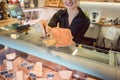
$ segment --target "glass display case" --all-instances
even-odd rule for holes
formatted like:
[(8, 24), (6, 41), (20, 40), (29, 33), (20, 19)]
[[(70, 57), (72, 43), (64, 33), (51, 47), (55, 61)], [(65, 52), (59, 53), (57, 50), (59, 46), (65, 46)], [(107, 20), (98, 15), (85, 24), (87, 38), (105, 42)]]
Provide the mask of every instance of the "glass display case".
[[(79, 45), (79, 47), (74, 46), (62, 47), (47, 46), (43, 44), (43, 42), (41, 41), (45, 40), (41, 38), (41, 36), (40, 32), (37, 32), (38, 29), (35, 29), (34, 26), (31, 26), (31, 28), (29, 32), (29, 34), (25, 35), (24, 33), (12, 32), (7, 34), (7, 31), (6, 34), (2, 34), (2, 36), (0, 36), (0, 44), (3, 44), (14, 49), (27, 53), (30, 55), (37, 56), (35, 57), (41, 58), (45, 60), (50, 61), (50, 62), (58, 64), (68, 68), (68, 69), (82, 72), (86, 74), (88, 74), (97, 77), (101, 79), (110, 80), (118, 80), (119, 78), (119, 76), (118, 77), (117, 75), (118, 79), (116, 79), (116, 72), (120, 73), (118, 72), (119, 68), (117, 65), (116, 54), (116, 53), (119, 54), (119, 52), (117, 52), (111, 51), (107, 52), (103, 50), (96, 49), (96, 48), (84, 45)], [(13, 36), (14, 34), (14, 38)]]
[[(60, 64), (55, 63), (42, 58), (38, 57), (35, 56), (18, 50), (5, 46), (6, 48), (6, 53), (5, 57), (3, 61), (3, 65), (0, 65), (0, 80), (2, 79), (2, 80), (6, 79), (5, 80), (9, 79), (10, 80), (15, 80), (13, 79), (17, 80), (21, 79), (22, 80), (35, 80), (33, 79), (38, 80), (65, 80), (63, 79), (68, 80), (86, 80), (93, 79), (100, 80), (100, 79), (95, 77), (91, 75), (89, 75), (80, 71), (74, 70), (76, 69), (71, 69)], [(13, 53), (10, 51), (14, 51)], [(19, 75), (20, 77), (17, 76)], [(1, 58), (1, 54), (0, 56)]]

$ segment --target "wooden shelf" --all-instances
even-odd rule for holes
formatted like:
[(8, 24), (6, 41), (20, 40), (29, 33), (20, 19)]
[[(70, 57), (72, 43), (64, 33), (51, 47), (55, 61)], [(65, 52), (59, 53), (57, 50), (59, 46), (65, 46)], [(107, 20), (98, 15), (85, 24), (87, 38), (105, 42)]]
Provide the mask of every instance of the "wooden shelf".
[(46, 0), (45, 3), (45, 7), (59, 7), (57, 8), (61, 7), (64, 7), (64, 5), (62, 1), (63, 0)]
[(120, 28), (120, 24), (118, 25), (108, 24), (100, 22), (98, 23), (94, 23), (101, 26), (105, 26), (103, 27), (108, 26), (106, 27), (111, 26), (115, 26), (116, 28)]

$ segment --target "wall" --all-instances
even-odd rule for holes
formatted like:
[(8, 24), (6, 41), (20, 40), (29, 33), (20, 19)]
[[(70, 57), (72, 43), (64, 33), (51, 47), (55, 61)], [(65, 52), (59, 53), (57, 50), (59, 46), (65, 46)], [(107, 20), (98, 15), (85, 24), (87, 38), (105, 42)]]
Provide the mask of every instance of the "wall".
[[(79, 4), (83, 11), (89, 16), (91, 11), (97, 11), (101, 13), (101, 17), (109, 18), (110, 19), (114, 19), (118, 17), (120, 20), (120, 3), (105, 2), (82, 2), (82, 0)], [(98, 41), (97, 45), (100, 46), (104, 46), (102, 45), (101, 45), (103, 37), (103, 33), (104, 35), (107, 29), (108, 31), (109, 26), (107, 27), (103, 27), (95, 25), (91, 25), (86, 34), (84, 35), (87, 37), (94, 38), (98, 39)], [(117, 40), (117, 39), (120, 34), (120, 28), (117, 28), (117, 33), (115, 39), (113, 41), (114, 45), (113, 43), (113, 46), (115, 49), (117, 42), (116, 44)], [(107, 44), (106, 48), (107, 47), (109, 47), (111, 46)]]
[[(87, 2), (81, 1), (79, 4), (79, 5), (82, 9), (83, 11), (89, 15), (90, 12), (93, 11), (99, 11), (103, 17), (114, 17), (112, 18), (120, 17), (119, 13), (120, 15), (120, 3), (105, 2)], [(45, 16), (45, 20), (47, 16), (47, 19), (51, 18), (51, 17), (56, 11), (60, 9), (61, 8), (44, 8), (41, 14), (39, 15), (42, 15), (42, 19), (44, 19)]]
[(50, 20), (52, 17), (60, 8), (55, 8), (51, 7), (53, 8), (49, 7), (45, 7), (47, 8), (43, 8), (43, 10), (41, 11), (39, 16), (40, 20), (44, 19), (45, 20)]
[(120, 17), (120, 3), (104, 2), (87, 2), (81, 1), (79, 5), (80, 5), (80, 6), (83, 10), (83, 11), (87, 12), (88, 15), (91, 11), (99, 11), (103, 17), (114, 17), (112, 18)]

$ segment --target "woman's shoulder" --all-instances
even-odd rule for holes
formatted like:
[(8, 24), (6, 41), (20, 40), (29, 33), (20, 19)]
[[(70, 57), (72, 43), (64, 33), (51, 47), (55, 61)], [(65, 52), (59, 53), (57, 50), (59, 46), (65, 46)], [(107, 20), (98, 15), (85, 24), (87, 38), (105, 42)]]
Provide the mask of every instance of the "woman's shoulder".
[(64, 14), (68, 11), (65, 9), (61, 9), (57, 11), (57, 14)]

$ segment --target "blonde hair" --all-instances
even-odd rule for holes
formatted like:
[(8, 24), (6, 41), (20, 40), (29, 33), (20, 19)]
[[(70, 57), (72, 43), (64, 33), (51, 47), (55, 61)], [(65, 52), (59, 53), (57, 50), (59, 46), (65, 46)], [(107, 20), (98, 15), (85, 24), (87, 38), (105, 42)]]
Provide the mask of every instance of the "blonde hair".
[(77, 6), (81, 5), (80, 4), (80, 0), (77, 0)]

